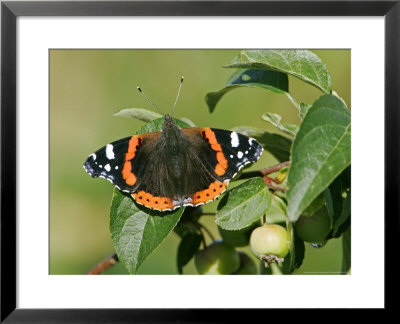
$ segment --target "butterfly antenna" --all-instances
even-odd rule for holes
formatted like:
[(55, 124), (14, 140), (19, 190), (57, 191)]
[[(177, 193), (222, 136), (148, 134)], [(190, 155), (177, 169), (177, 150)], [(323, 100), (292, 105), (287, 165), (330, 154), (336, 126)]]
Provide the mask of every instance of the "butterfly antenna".
[(179, 97), (181, 89), (183, 83), (184, 77), (182, 76), (181, 78), (179, 87), (175, 102), (173, 108), (172, 112), (172, 116), (174, 115), (174, 111)]
[(157, 105), (147, 96), (139, 86), (137, 86), (138, 91), (144, 96), (149, 103), (163, 115), (164, 115), (163, 113)]

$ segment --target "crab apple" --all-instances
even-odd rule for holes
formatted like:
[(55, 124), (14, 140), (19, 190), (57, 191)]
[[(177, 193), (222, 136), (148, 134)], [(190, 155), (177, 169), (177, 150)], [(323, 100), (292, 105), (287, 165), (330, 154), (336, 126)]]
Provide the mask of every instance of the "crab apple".
[(299, 217), (295, 224), (295, 228), (297, 233), (300, 238), (306, 242), (315, 243), (319, 243), (324, 242), (328, 235), (331, 229), (331, 220), (327, 210), (326, 206), (324, 206), (318, 210), (311, 216), (305, 216), (303, 215)]
[(253, 230), (257, 225), (253, 224), (249, 226), (239, 230), (226, 230), (220, 227), (218, 227), (219, 232), (224, 242), (225, 242), (234, 247), (240, 247), (245, 246), (249, 244), (249, 240), (251, 233)]
[(196, 269), (199, 274), (230, 274), (234, 272), (239, 269), (240, 263), (240, 258), (238, 253), (233, 247), (226, 243), (222, 241), (215, 241), (204, 249), (197, 252), (194, 259)]
[(245, 253), (241, 251), (239, 251), (240, 261), (240, 266), (239, 268), (234, 274), (244, 275), (257, 274), (258, 272), (257, 266), (256, 265), (252, 259)]
[(285, 228), (279, 225), (275, 224), (265, 224), (253, 230), (253, 231), (250, 237), (250, 246), (253, 253), (258, 257), (271, 254), (276, 256), (280, 258), (284, 258), (287, 254), (289, 250), (288, 238), (288, 234)]

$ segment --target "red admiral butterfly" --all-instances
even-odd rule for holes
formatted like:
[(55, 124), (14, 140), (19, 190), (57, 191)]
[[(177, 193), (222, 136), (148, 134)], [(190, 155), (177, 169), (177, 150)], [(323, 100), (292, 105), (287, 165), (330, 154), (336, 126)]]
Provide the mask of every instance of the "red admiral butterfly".
[(84, 169), (93, 177), (99, 177), (107, 179), (121, 191), (129, 193), (136, 202), (149, 208), (161, 211), (173, 210), (182, 206), (198, 206), (212, 201), (225, 191), (230, 180), (247, 164), (256, 162), (261, 155), (263, 150), (262, 146), (254, 139), (235, 132), (220, 129), (191, 127), (182, 129), (178, 127), (171, 117), (166, 114), (162, 131), (135, 135), (112, 142), (89, 156), (84, 165)]

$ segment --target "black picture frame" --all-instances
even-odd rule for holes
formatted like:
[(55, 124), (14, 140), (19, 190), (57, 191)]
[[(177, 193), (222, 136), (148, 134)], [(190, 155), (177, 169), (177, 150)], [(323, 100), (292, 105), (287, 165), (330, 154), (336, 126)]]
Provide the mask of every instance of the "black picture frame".
[[(218, 309), (212, 311), (179, 309), (33, 309), (16, 309), (17, 294), (16, 289), (16, 126), (16, 44), (17, 40), (16, 19), (20, 16), (384, 16), (385, 24), (385, 217), (385, 308), (389, 310), (395, 301), (390, 299), (390, 290), (395, 287), (396, 276), (389, 266), (390, 256), (398, 252), (392, 238), (399, 237), (399, 162), (400, 148), (399, 144), (400, 72), (400, 0), (393, 1), (99, 1), (1, 1), (1, 8), (1, 322), (10, 323), (43, 323), (132, 322), (233, 322), (240, 317), (237, 310)], [(262, 310), (252, 310), (252, 316), (262, 316)]]

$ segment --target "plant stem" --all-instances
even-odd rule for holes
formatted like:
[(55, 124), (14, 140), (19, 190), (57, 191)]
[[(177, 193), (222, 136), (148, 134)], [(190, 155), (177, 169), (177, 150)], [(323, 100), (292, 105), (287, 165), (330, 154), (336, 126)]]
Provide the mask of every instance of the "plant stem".
[(202, 229), (206, 232), (213, 242), (214, 240), (215, 242), (215, 239), (213, 235), (211, 233), (206, 227), (199, 223), (199, 224), (201, 228)]
[(294, 269), (295, 256), (294, 241), (294, 234), (293, 223), (288, 220), (288, 217), (286, 220), (286, 224), (288, 235), (288, 239), (290, 258), (290, 265), (289, 269)]
[(100, 274), (106, 270), (119, 262), (118, 257), (116, 253), (114, 253), (109, 256), (86, 273), (86, 274), (91, 275), (95, 275)]
[(243, 172), (236, 180), (241, 180), (248, 179), (256, 177), (262, 177), (267, 175), (278, 171), (281, 169), (290, 165), (290, 161), (286, 161), (269, 167), (267, 168), (256, 171)]
[(245, 172), (243, 173), (237, 178), (234, 180), (241, 180), (262, 176), (267, 187), (268, 186), (271, 190), (275, 191), (279, 191), (284, 192), (288, 189), (280, 187), (275, 179), (268, 177), (269, 174), (279, 171), (279, 170), (290, 165), (290, 161), (286, 161), (276, 165), (263, 169), (256, 171)]
[(268, 265), (271, 267), (272, 275), (281, 275), (283, 274), (277, 262), (273, 262)]
[(217, 214), (215, 213), (203, 213), (199, 216), (214, 216)]
[(254, 171), (244, 172), (238, 177), (234, 180), (243, 180), (252, 178), (257, 177), (263, 176), (260, 169), (260, 171)]
[(276, 200), (278, 203), (278, 205), (282, 212), (285, 218), (287, 233), (288, 231), (288, 239), (290, 258), (290, 265), (289, 269), (293, 269), (295, 260), (294, 238), (294, 231), (293, 224), (289, 219), (287, 215), (287, 207), (284, 201), (279, 197), (275, 195), (271, 197)]
[(263, 176), (276, 172), (285, 167), (291, 166), (290, 165), (290, 161), (286, 161), (281, 163), (280, 164), (274, 165), (264, 169), (262, 169), (258, 172), (261, 172)]
[(279, 187), (279, 185), (275, 183), (274, 179), (271, 178), (267, 176), (264, 176), (263, 179), (266, 186), (270, 189), (274, 191), (277, 191), (284, 192), (288, 189)]
[(200, 229), (201, 238), (203, 246), (203, 248), (204, 250), (207, 246), (207, 244), (203, 233)]
[(202, 242), (205, 249), (207, 246), (206, 241), (202, 230), (204, 230), (204, 232), (206, 232), (213, 242), (215, 240), (213, 236), (206, 227), (199, 223), (193, 221), (194, 226), (199, 230), (202, 238)]
[(242, 180), (252, 178), (254, 177), (265, 176), (272, 173), (276, 172), (285, 167), (290, 166), (290, 161), (286, 161), (279, 164), (275, 165), (256, 171), (244, 172), (236, 179), (234, 180)]
[(267, 220), (265, 212), (262, 216), (262, 225), (267, 225)]

